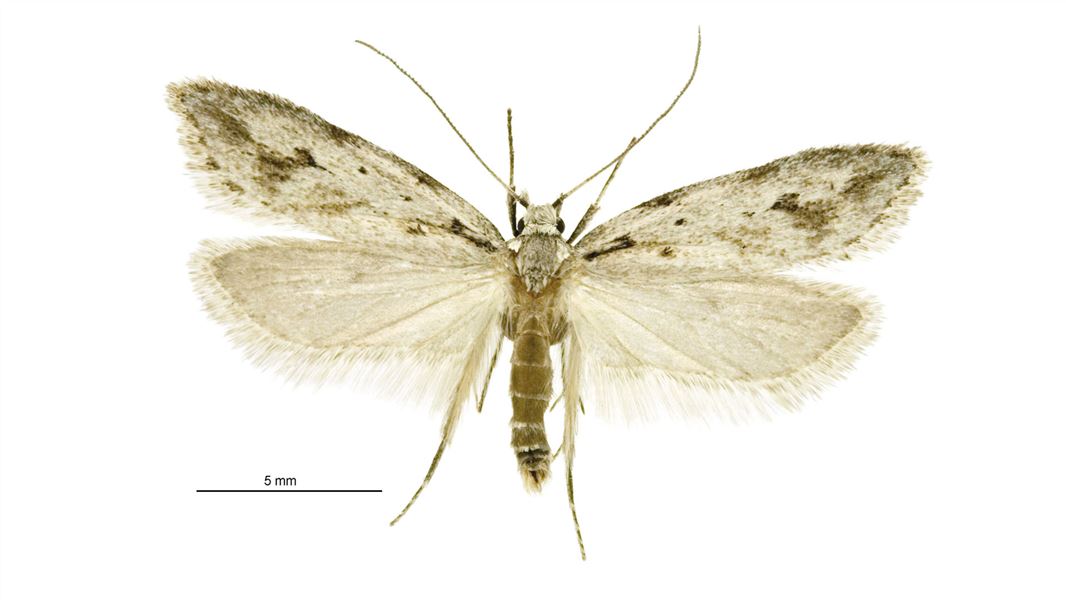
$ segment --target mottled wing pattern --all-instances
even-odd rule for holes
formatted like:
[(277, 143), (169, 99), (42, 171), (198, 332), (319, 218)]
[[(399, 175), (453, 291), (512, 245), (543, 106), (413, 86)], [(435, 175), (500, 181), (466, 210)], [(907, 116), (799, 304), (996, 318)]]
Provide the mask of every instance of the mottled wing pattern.
[(636, 271), (628, 275), (606, 275), (585, 269), (577, 260), (561, 291), (570, 328), (569, 353), (581, 355), (580, 368), (581, 396), (605, 415), (632, 419), (667, 413), (686, 415), (714, 413), (733, 419), (798, 406), (803, 397), (845, 370), (872, 335), (877, 313), (875, 305), (845, 288), (826, 284), (803, 282), (777, 275), (726, 275), (706, 273), (694, 277), (678, 272), (651, 279)]
[(756, 272), (773, 272), (803, 263), (821, 263), (874, 248), (891, 237), (893, 230), (905, 220), (908, 209), (918, 195), (917, 187), (926, 162), (920, 149), (893, 145), (859, 145), (809, 149), (756, 168), (685, 186), (634, 207), (591, 231), (576, 244), (577, 255), (592, 269), (618, 274), (640, 269), (648, 273), (683, 269)]
[(338, 240), (380, 239), (415, 244), (430, 255), (445, 246), (450, 253), (462, 252), (474, 258), (501, 248), (504, 240), (491, 222), (464, 200), (415, 166), (357, 136), (332, 125), (311, 112), (277, 96), (205, 79), (168, 86), (169, 106), (182, 117), (182, 143), (190, 157), (190, 168), (200, 176), (202, 184), (220, 207), (317, 232)]
[(502, 323), (511, 277), (504, 253), (475, 265), (453, 264), (413, 249), (406, 252), (384, 251), (374, 242), (345, 242), (291, 239), (262, 239), (229, 243), (207, 242), (191, 261), (194, 279), (210, 315), (228, 327), (231, 338), (256, 362), (297, 379), (327, 380), (355, 374), (361, 386), (379, 383), (394, 397), (429, 397), (439, 404), (448, 402), (464, 369), (474, 370), (478, 382), (488, 376), (486, 358), (502, 336)]

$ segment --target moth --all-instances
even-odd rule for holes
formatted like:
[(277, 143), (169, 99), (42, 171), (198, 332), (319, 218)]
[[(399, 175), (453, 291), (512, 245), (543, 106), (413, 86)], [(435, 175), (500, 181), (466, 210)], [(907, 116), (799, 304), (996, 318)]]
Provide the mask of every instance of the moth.
[(206, 241), (190, 261), (194, 283), (207, 309), (254, 362), (301, 380), (323, 381), (347, 377), (389, 385), (397, 398), (430, 397), (444, 414), (440, 444), (423, 480), (393, 525), (408, 511), (432, 477), (468, 402), (480, 410), (504, 339), (510, 340), (511, 443), (525, 488), (536, 493), (549, 478), (554, 458), (543, 421), (555, 391), (551, 347), (559, 346), (563, 428), (561, 446), (568, 498), (582, 558), (586, 554), (574, 502), (573, 469), (578, 418), (588, 404), (606, 414), (635, 419), (666, 412), (684, 416), (717, 413), (730, 419), (794, 408), (829, 381), (840, 376), (874, 335), (876, 303), (845, 287), (796, 279), (780, 273), (792, 267), (847, 259), (890, 241), (916, 199), (925, 163), (921, 150), (900, 145), (857, 145), (808, 149), (755, 168), (688, 185), (641, 203), (582, 235), (626, 154), (671, 110), (691, 83), (699, 63), (699, 42), (691, 76), (663, 114), (584, 184), (611, 168), (599, 195), (567, 238), (560, 210), (572, 190), (545, 204), (536, 204), (514, 187), (514, 153), (509, 110), (510, 179), (507, 184), (481, 159), (429, 93), (389, 56), (361, 42), (391, 62), (429, 98), (482, 165), (504, 186), (512, 238), (506, 239), (480, 211), (416, 166), (278, 96), (203, 79), (169, 85), (168, 104), (180, 117), (180, 137), (200, 184), (218, 208), (261, 220), (293, 226), (327, 239), (265, 238), (225, 242)]

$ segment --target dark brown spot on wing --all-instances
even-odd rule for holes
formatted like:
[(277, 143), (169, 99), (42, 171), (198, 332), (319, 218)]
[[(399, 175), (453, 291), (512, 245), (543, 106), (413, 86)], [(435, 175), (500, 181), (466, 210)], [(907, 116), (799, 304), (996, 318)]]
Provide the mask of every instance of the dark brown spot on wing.
[(288, 180), (291, 176), (292, 164), (288, 158), (268, 151), (262, 151), (256, 156), (257, 164), (257, 169), (261, 176), (267, 179), (275, 181), (283, 181)]
[(432, 177), (418, 169), (414, 169), (414, 174), (419, 185), (423, 185), (435, 189), (443, 189), (444, 186)]
[(682, 190), (673, 190), (638, 205), (636, 208), (647, 209), (652, 209), (666, 207), (675, 203), (682, 192)]
[(585, 254), (583, 258), (590, 261), (607, 254), (636, 246), (636, 242), (630, 238), (631, 237), (627, 234), (612, 240), (612, 245), (607, 247), (602, 250), (593, 251)]
[(827, 227), (835, 216), (832, 207), (818, 202), (814, 202), (805, 204), (800, 202), (798, 193), (787, 193), (781, 195), (769, 209), (781, 211), (790, 215), (793, 219), (793, 225), (797, 228), (815, 231), (820, 231)]
[(296, 147), (294, 150), (294, 154), (293, 159), (298, 165), (326, 170), (326, 169), (317, 163), (309, 149), (300, 147)]
[(193, 97), (183, 94), (179, 96), (179, 100), (186, 109), (186, 116), (194, 127), (201, 131), (209, 132), (214, 131), (218, 139), (230, 145), (243, 145), (253, 142), (252, 137), (246, 123), (242, 120), (230, 114), (217, 105), (200, 97)]
[(290, 180), (295, 171), (304, 168), (313, 168), (326, 170), (317, 163), (309, 150), (305, 148), (294, 148), (294, 154), (290, 156), (284, 155), (261, 145), (257, 148), (256, 163), (256, 168), (259, 174), (254, 179), (268, 187), (274, 187), (270, 184)]
[(771, 207), (771, 209), (778, 210), (795, 210), (797, 206), (797, 201), (799, 197), (799, 193), (786, 193), (779, 196), (776, 202)]
[(320, 197), (346, 198), (348, 194), (346, 191), (337, 187), (331, 186), (321, 183), (316, 182), (312, 187), (312, 193)]
[(489, 241), (475, 235), (473, 231), (457, 218), (453, 218), (449, 228), (452, 233), (461, 237), (469, 241), (482, 249), (490, 252), (496, 249), (495, 245)]
[(875, 186), (883, 180), (890, 174), (885, 171), (879, 170), (856, 173), (846, 182), (844, 189), (840, 193), (851, 199), (861, 200), (869, 196)]
[(365, 167), (365, 166), (360, 166), (358, 169), (359, 173), (364, 174), (364, 175), (369, 173)]
[(340, 215), (349, 211), (357, 204), (353, 202), (334, 202), (330, 203), (324, 203), (316, 205), (317, 211), (327, 214), (336, 215)]
[(400, 166), (420, 185), (428, 187), (435, 191), (446, 191), (446, 188), (436, 180), (412, 164), (384, 150), (378, 150), (390, 157), (394, 162)]
[(678, 218), (674, 223), (675, 226), (681, 226), (685, 224), (686, 220), (683, 218)]
[(673, 247), (669, 246), (665, 246), (660, 250), (659, 254), (664, 257), (671, 257), (675, 256), (675, 251)]

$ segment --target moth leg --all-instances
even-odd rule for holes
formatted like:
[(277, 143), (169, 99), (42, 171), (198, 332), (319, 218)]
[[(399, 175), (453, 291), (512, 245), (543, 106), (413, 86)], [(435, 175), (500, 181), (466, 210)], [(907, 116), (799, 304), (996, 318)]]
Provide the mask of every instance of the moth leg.
[[(462, 407), (463, 401), (466, 397), (463, 392), (470, 389), (473, 382), (465, 376), (470, 373), (465, 373), (457, 387), (442, 426), (442, 439), (423, 481), (401, 512), (390, 522), (390, 526), (395, 525), (406, 513), (412, 506), (432, 478), (446, 447), (449, 443), (455, 430)], [(469, 364), (476, 364), (477, 360), (471, 360)]]
[(433, 458), (430, 466), (421, 485), (418, 488), (402, 511), (390, 522), (390, 526), (394, 526), (406, 513), (412, 506), (423, 490), (429, 482), (434, 474), (445, 448), (450, 440), (454, 424), (446, 423), (441, 442)]
[[(450, 442), (458, 421), (464, 401), (472, 396), (477, 388), (477, 368), (482, 362), (487, 348), (478, 348), (468, 358), (462, 370), (456, 386), (442, 426), (442, 439), (423, 481), (401, 512), (390, 522), (390, 526), (395, 525), (409, 510), (432, 478), (445, 449)], [(499, 335), (499, 331), (494, 329), (491, 323), (482, 334), (489, 335), (491, 331), (495, 331), (494, 335)]]
[[(552, 463), (556, 460), (563, 449), (563, 444), (560, 445), (555, 452), (552, 457)], [(551, 406), (549, 410), (554, 410), (556, 404), (564, 397), (561, 393)], [(580, 396), (578, 399), (578, 403), (581, 414), (585, 414), (585, 410)]]
[[(568, 244), (573, 244), (586, 227), (591, 219), (599, 209), (600, 202), (605, 193), (607, 188), (613, 180), (618, 170), (627, 154), (637, 142), (638, 138), (633, 138), (623, 153), (617, 158), (613, 168), (597, 197), (584, 214), (567, 240)], [(561, 206), (562, 197), (555, 202)]]
[(572, 457), (568, 456), (567, 465), (567, 474), (566, 478), (568, 499), (582, 560), (586, 560), (586, 555), (580, 526), (576, 512), (573, 487), (573, 464)]
[(574, 442), (576, 431), (577, 412), (574, 408), (572, 398), (568, 398), (566, 418), (564, 422), (564, 439), (559, 450), (565, 450), (567, 496), (582, 560), (586, 560), (586, 554), (574, 499), (573, 476)]
[(489, 368), (485, 376), (485, 380), (476, 406), (476, 410), (479, 414), (482, 410), (483, 404), (486, 397), (488, 386), (497, 361), (498, 355), (502, 345), (503, 336), (501, 335), (491, 359)]
[(549, 411), (554, 411), (555, 408), (558, 404), (564, 395), (560, 394), (553, 402), (549, 408)]
[[(561, 362), (563, 371), (567, 368), (566, 353), (565, 345), (561, 347)], [(564, 393), (560, 393), (558, 397), (553, 401), (549, 408), (549, 411), (553, 411), (564, 395)], [(578, 397), (579, 406), (582, 414), (585, 414), (585, 410), (580, 397)], [(558, 455), (558, 450), (555, 454)]]
[[(552, 404), (549, 409), (549, 411), (553, 411), (555, 407), (563, 397), (561, 393)], [(585, 409), (583, 405), (583, 401), (578, 397), (579, 408), (582, 414), (585, 414)]]
[(573, 464), (575, 452), (575, 442), (578, 414), (578, 408), (581, 404), (579, 392), (581, 385), (580, 381), (582, 354), (580, 345), (576, 339), (572, 338), (563, 346), (566, 357), (562, 365), (563, 374), (564, 414), (563, 438), (560, 448), (563, 452), (566, 462), (566, 469), (567, 495), (582, 560), (586, 560), (586, 555), (580, 526), (576, 511), (573, 487)]

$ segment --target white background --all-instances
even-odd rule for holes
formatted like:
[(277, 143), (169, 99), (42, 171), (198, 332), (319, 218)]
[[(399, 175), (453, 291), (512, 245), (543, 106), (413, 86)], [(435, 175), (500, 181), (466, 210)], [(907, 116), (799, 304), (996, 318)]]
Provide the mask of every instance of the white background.
[[(86, 3), (5, 4), (0, 15), (0, 199), (0, 359), (0, 597), (16, 598), (441, 597), (992, 598), (1063, 598), (1066, 593), (1066, 409), (1062, 387), (1064, 186), (1063, 9), (1049, 4), (518, 4)], [(392, 54), (429, 87), (492, 166), (506, 170), (504, 109), (514, 107), (519, 183), (544, 202), (598, 168), (665, 107), (689, 72), (698, 24), (705, 44), (700, 75), (677, 109), (627, 160), (608, 196), (601, 219), (675, 187), (765, 162), (810, 146), (870, 142), (920, 144), (933, 162), (924, 191), (897, 243), (875, 256), (810, 275), (867, 289), (885, 305), (882, 333), (850, 375), (801, 412), (746, 426), (667, 422), (615, 426), (591, 416), (581, 423), (575, 481), (590, 560), (579, 561), (560, 476), (537, 498), (523, 492), (509, 445), (506, 369), (497, 371), (484, 414), (467, 413), (433, 483), (403, 523), (386, 526), (421, 479), (437, 443), (439, 417), (360, 389), (295, 387), (248, 364), (201, 311), (186, 274), (186, 258), (202, 238), (248, 237), (269, 231), (207, 210), (189, 178), (163, 91), (167, 82), (200, 75), (278, 93), (418, 164), (504, 226), (503, 196), (418, 92), (384, 61), (351, 42), (364, 37)], [(383, 494), (196, 494), (196, 488), (257, 488), (266, 474), (296, 477), (303, 488), (383, 488)], [(568, 206), (571, 224), (596, 190), (588, 189)], [(557, 440), (560, 414), (552, 414), (548, 433)]]

